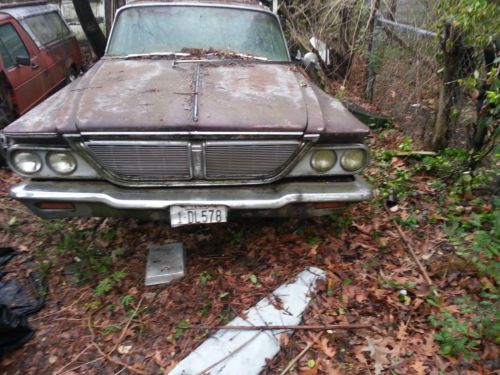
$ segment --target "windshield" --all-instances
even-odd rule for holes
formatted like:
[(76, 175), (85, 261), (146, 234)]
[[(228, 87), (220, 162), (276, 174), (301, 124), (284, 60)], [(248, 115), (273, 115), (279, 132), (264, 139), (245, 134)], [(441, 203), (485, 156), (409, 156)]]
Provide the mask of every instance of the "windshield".
[(278, 21), (274, 16), (263, 12), (222, 7), (184, 6), (150, 6), (128, 8), (121, 12), (115, 24), (106, 55), (123, 56), (138, 54), (170, 53), (190, 51), (190, 49), (211, 50), (236, 53), (260, 57), (276, 61), (289, 61), (286, 47)]

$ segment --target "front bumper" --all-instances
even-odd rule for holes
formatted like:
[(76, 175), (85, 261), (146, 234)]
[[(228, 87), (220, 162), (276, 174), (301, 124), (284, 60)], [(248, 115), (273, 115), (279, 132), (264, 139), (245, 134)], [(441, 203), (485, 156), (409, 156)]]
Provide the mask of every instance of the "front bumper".
[[(176, 188), (125, 188), (99, 181), (27, 181), (13, 186), (10, 191), (10, 195), (23, 203), (39, 216), (47, 218), (107, 216), (132, 217), (154, 219), (168, 219), (170, 205), (181, 205), (192, 206), (199, 205), (223, 205), (228, 207), (230, 216), (241, 214), (245, 216), (293, 216), (298, 206), (306, 216), (326, 214), (328, 210), (320, 209), (317, 213), (311, 212), (312, 204), (326, 202), (352, 203), (369, 199), (372, 195), (372, 188), (361, 176), (356, 176), (350, 181), (289, 181), (283, 180), (278, 183), (266, 185), (230, 187)], [(44, 202), (66, 202), (75, 204), (73, 209), (43, 209), (39, 206)]]

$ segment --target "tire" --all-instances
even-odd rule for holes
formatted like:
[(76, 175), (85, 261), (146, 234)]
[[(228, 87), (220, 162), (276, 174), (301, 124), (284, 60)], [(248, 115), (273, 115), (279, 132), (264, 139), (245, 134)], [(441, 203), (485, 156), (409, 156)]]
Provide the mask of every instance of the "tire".
[[(4, 128), (15, 119), (15, 117), (11, 108), (11, 103), (7, 86), (2, 78), (0, 78), (0, 131)], [(4, 150), (0, 150), (0, 167), (5, 166), (6, 164), (4, 157), (2, 154)]]
[(10, 107), (10, 101), (8, 97), (6, 96), (8, 95), (7, 90), (3, 84), (1, 80), (0, 83), (0, 130), (7, 126), (9, 123), (13, 121), (14, 117), (12, 111)]
[(76, 71), (73, 67), (71, 67), (67, 69), (66, 74), (66, 84), (69, 84), (76, 80), (78, 77), (78, 75)]

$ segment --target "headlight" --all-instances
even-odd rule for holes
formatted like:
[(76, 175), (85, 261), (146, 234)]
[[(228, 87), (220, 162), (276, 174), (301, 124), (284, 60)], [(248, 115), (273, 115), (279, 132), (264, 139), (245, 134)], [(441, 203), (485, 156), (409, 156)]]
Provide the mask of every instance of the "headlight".
[(29, 151), (16, 151), (11, 158), (13, 166), (21, 172), (25, 174), (32, 174), (36, 173), (40, 171), (42, 167), (42, 162), (39, 156), (35, 152)]
[(344, 153), (341, 159), (341, 165), (343, 169), (349, 172), (353, 172), (358, 170), (363, 167), (366, 162), (366, 152), (362, 149), (352, 149), (344, 152)]
[(66, 175), (70, 174), (76, 170), (77, 164), (75, 158), (68, 152), (50, 152), (47, 156), (47, 162), (51, 169), (55, 172), (62, 175)]
[(324, 173), (331, 169), (336, 163), (337, 159), (335, 151), (331, 150), (319, 150), (315, 152), (311, 158), (311, 167), (317, 172)]

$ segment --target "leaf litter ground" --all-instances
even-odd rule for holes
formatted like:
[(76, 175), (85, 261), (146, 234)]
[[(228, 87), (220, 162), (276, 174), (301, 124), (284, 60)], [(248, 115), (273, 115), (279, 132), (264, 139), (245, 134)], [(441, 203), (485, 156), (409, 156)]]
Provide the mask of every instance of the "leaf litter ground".
[[(481, 360), (474, 362), (441, 356), (429, 318), (437, 309), (428, 299), (440, 300), (452, 314), (455, 308), (451, 301), (457, 296), (473, 293), (481, 281), (469, 274), (462, 264), (451, 255), (451, 247), (439, 226), (447, 219), (441, 217), (435, 192), (427, 186), (428, 176), (421, 174), (413, 176), (414, 193), (396, 206), (391, 214), (412, 225), (403, 228), (435, 285), (435, 293), (426, 283), (380, 200), (358, 204), (345, 214), (306, 220), (246, 220), (223, 225), (172, 229), (166, 223), (119, 219), (80, 219), (45, 221), (37, 218), (8, 196), (5, 190), (19, 179), (5, 168), (0, 171), (1, 194), (0, 199), (0, 245), (15, 247), (21, 254), (10, 263), (11, 276), (21, 276), (34, 269), (42, 270), (48, 278), (49, 292), (45, 308), (29, 320), (37, 336), (22, 348), (0, 359), (0, 374), (164, 374), (208, 337), (209, 332), (185, 329), (190, 326), (212, 326), (223, 325), (257, 302), (281, 284), (290, 280), (307, 266), (315, 266), (327, 271), (327, 279), (318, 286), (318, 291), (304, 316), (303, 324), (320, 325), (364, 323), (373, 325), (373, 330), (311, 332), (299, 331), (282, 339), (282, 350), (274, 359), (270, 359), (262, 374), (279, 374), (306, 346), (311, 347), (288, 373), (306, 375), (325, 374), (486, 374), (498, 355), (498, 347), (485, 342), (479, 350)], [(148, 243), (161, 244), (179, 241), (183, 243), (187, 254), (187, 276), (168, 285), (144, 287), (144, 274)], [(391, 162), (396, 169), (407, 168), (407, 159), (395, 158)]]

